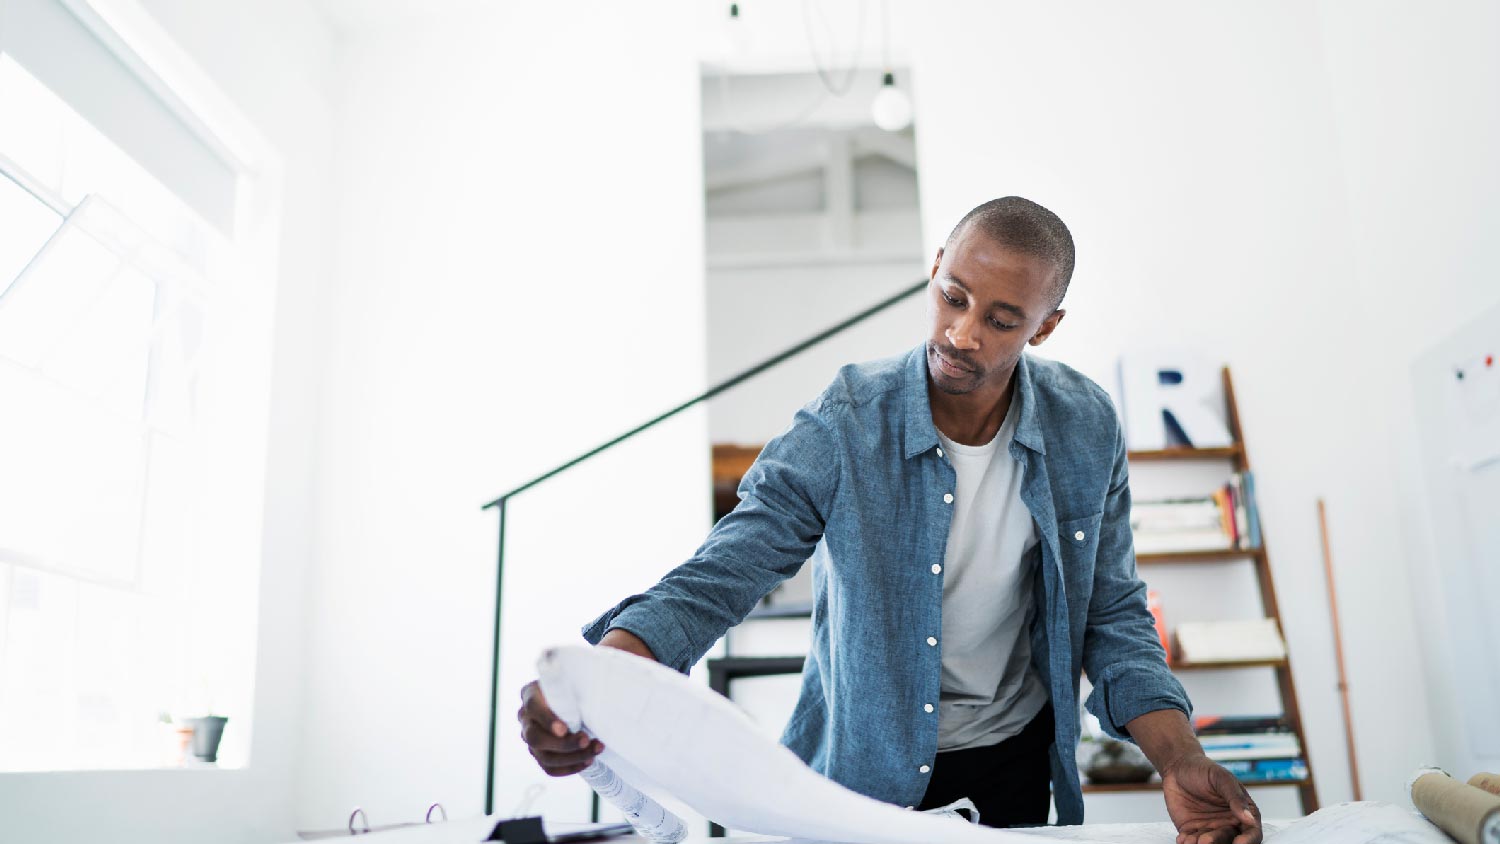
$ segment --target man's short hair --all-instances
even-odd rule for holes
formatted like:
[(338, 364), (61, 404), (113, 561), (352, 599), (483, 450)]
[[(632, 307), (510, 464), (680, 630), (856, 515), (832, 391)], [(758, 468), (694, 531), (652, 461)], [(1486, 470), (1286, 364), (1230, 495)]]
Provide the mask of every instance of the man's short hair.
[(1058, 216), (1043, 206), (1018, 196), (1007, 196), (986, 202), (969, 211), (952, 230), (946, 243), (949, 247), (970, 224), (998, 244), (1039, 257), (1052, 263), (1057, 270), (1053, 280), (1055, 288), (1054, 309), (1060, 304), (1065, 295), (1074, 269), (1075, 255), (1074, 243), (1068, 228)]

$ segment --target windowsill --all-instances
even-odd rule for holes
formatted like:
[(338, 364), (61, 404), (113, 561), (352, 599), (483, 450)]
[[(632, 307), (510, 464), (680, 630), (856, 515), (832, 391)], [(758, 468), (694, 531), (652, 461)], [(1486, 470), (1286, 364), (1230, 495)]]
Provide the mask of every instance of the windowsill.
[(222, 773), (242, 773), (249, 770), (249, 766), (227, 768), (214, 765), (205, 765), (196, 767), (121, 768), (111, 769), (82, 769), (38, 771), (0, 771), (0, 778), (37, 777), (65, 777), (190, 774), (207, 776)]

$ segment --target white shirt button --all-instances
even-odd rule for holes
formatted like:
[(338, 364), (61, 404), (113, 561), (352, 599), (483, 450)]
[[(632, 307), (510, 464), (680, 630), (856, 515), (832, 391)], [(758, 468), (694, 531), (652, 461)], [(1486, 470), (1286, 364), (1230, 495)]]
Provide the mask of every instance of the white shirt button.
[(942, 566), (939, 564), (934, 564), (930, 567), (933, 574), (940, 574), (942, 570)]
[(927, 774), (931, 769), (929, 765), (923, 765), (919, 767), (919, 773)]
[(934, 637), (929, 636), (926, 641), (929, 646), (937, 646), (938, 640)]
[(927, 713), (933, 713), (934, 709), (933, 705), (929, 703), (924, 705), (924, 711)]
[(1078, 541), (1083, 541), (1085, 538), (1085, 533), (1081, 530), (1074, 533), (1074, 539)]
[(939, 447), (938, 449), (937, 447), (937, 456), (942, 457), (944, 454), (943, 450)]
[(951, 504), (954, 500), (954, 496), (950, 493), (945, 493), (943, 499), (945, 503)]

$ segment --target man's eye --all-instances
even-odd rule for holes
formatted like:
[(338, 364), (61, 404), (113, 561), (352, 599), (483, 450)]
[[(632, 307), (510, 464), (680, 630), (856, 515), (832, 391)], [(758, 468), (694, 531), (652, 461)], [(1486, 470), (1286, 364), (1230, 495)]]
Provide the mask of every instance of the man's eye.
[(1018, 326), (1014, 324), (1005, 324), (991, 318), (990, 322), (994, 327), (1000, 330), (1007, 331), (1015, 329)]
[(961, 302), (945, 292), (941, 294), (947, 303), (953, 306), (957, 306), (961, 305)]

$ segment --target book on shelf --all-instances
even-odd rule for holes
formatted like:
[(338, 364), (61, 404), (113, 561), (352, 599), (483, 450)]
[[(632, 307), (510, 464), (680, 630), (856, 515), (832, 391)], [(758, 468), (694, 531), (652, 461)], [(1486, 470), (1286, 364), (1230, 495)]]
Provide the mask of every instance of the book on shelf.
[(1148, 609), (1152, 614), (1155, 628), (1163, 648), (1166, 661), (1170, 665), (1172, 658), (1172, 650), (1158, 590), (1148, 590), (1147, 595)]
[(1259, 515), (1256, 503), (1253, 472), (1247, 470), (1240, 474), (1245, 497), (1247, 537), (1250, 548), (1260, 548), (1262, 541)]
[(1208, 715), (1194, 717), (1193, 724), (1201, 745), (1208, 757), (1222, 765), (1244, 781), (1297, 780), (1306, 778), (1306, 769), (1299, 737), (1293, 732), (1289, 721), (1282, 715), (1262, 715), (1230, 716)]
[(1305, 759), (1298, 757), (1234, 760), (1228, 760), (1219, 763), (1242, 782), (1270, 782), (1303, 781), (1309, 779)]
[(1233, 519), (1237, 533), (1237, 547), (1242, 549), (1256, 547), (1249, 541), (1248, 520), (1248, 506), (1245, 498), (1243, 473), (1238, 472), (1231, 474), (1227, 487), (1228, 493), (1232, 508)]
[(1282, 715), (1242, 715), (1238, 716), (1218, 715), (1195, 715), (1192, 723), (1198, 736), (1257, 733), (1285, 733), (1292, 732), (1291, 723)]
[(1138, 501), (1133, 503), (1130, 518), (1136, 553), (1183, 551), (1222, 550), (1231, 547), (1230, 540), (1224, 529), (1222, 514), (1217, 501), (1212, 497), (1197, 497)]
[(1209, 495), (1137, 501), (1132, 504), (1130, 520), (1136, 553), (1162, 553), (1259, 548), (1258, 516), (1253, 497), (1253, 483), (1250, 472), (1235, 472), (1225, 484)]
[(1200, 742), (1206, 755), (1214, 761), (1245, 760), (1297, 757), (1303, 752), (1296, 734), (1286, 733), (1282, 734), (1254, 734), (1201, 737)]
[(1275, 618), (1187, 623), (1179, 624), (1176, 629), (1177, 655), (1181, 660), (1192, 663), (1238, 662), (1282, 659), (1286, 657), (1286, 647)]
[(1236, 527), (1235, 511), (1230, 489), (1227, 485), (1214, 491), (1212, 497), (1215, 503), (1220, 521), (1220, 528), (1227, 541), (1227, 547), (1234, 548), (1239, 547), (1239, 539)]

